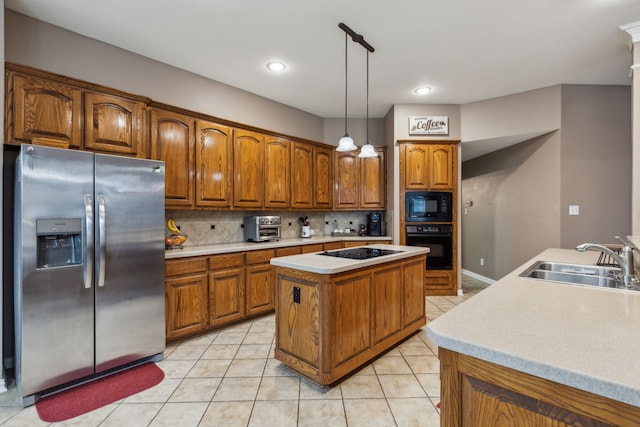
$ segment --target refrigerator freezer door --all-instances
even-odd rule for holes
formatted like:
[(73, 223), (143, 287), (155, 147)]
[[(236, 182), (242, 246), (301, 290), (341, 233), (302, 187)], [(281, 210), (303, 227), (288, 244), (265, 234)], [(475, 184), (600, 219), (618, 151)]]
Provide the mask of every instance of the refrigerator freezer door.
[[(93, 194), (93, 154), (84, 152), (26, 145), (21, 147), (17, 165), (15, 228), (15, 287), (14, 291), (16, 331), (16, 376), (22, 397), (92, 374), (94, 370), (94, 319), (93, 310), (94, 288), (85, 288), (84, 270), (93, 252), (87, 246), (85, 196)], [(78, 263), (77, 252), (72, 246), (78, 244), (77, 233), (80, 233), (82, 261)], [(38, 267), (38, 245), (42, 256)], [(69, 253), (69, 259), (64, 259), (65, 253)], [(59, 233), (54, 231), (59, 226)]]
[(96, 155), (95, 201), (94, 206), (96, 222), (96, 331), (96, 372), (100, 372), (153, 355), (164, 352), (165, 346), (164, 255), (164, 166), (162, 162), (106, 155)]

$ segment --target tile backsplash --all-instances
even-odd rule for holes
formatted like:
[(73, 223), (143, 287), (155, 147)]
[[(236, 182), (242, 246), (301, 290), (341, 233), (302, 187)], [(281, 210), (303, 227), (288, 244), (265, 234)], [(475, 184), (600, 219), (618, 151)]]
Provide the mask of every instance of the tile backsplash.
[(280, 211), (267, 212), (233, 211), (194, 211), (166, 210), (165, 215), (166, 219), (173, 218), (180, 229), (188, 238), (184, 245), (189, 246), (239, 242), (243, 241), (243, 230), (242, 226), (244, 217), (251, 215), (279, 215), (281, 219), (281, 234), (283, 239), (300, 237), (301, 231), (301, 225), (298, 220), (301, 217), (308, 216), (309, 224), (315, 236), (329, 236), (336, 226), (340, 230), (347, 228), (358, 230), (361, 223), (366, 225), (367, 212), (352, 212)]

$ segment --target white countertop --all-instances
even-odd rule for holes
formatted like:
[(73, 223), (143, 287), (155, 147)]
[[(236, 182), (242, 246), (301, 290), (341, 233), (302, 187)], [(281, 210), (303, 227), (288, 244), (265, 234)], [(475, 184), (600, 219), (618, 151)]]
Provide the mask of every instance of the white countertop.
[(594, 265), (600, 252), (591, 251), (583, 253), (568, 249), (548, 249), (478, 294), (428, 324), (427, 331), (429, 338), (439, 346), (484, 360), (640, 407), (640, 292), (556, 283), (517, 276), (536, 260), (557, 261)]
[(429, 249), (425, 247), (406, 246), (383, 244), (373, 244), (366, 247), (399, 251), (401, 252), (363, 260), (340, 258), (330, 256), (318, 255), (320, 252), (272, 258), (270, 262), (272, 265), (289, 268), (321, 274), (334, 274), (398, 260), (410, 257), (429, 253)]
[(258, 242), (239, 242), (219, 244), (192, 246), (186, 246), (180, 249), (171, 249), (165, 251), (165, 259), (181, 258), (194, 256), (211, 255), (245, 251), (276, 248), (291, 246), (344, 241), (388, 241), (393, 239), (389, 236), (318, 236), (309, 238), (300, 238), (282, 239), (278, 241)]

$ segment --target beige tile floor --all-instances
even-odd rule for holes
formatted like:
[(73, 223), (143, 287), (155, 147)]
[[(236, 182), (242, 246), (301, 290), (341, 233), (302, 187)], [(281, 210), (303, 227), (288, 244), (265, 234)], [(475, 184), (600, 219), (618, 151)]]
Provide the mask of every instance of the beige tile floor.
[[(320, 388), (286, 368), (273, 358), (274, 332), (274, 316), (270, 315), (239, 324), (167, 347), (164, 360), (158, 364), (165, 371), (165, 379), (155, 387), (84, 415), (56, 425), (83, 426), (164, 426), (179, 427), (202, 426), (278, 426), (326, 426), (335, 427), (418, 426), (422, 427), (439, 426), (439, 413), (435, 406), (439, 400), (439, 369), (436, 346), (428, 339), (424, 328), (412, 337), (331, 389)], [(22, 409), (19, 405), (15, 387), (10, 385), (8, 392), (0, 395), (0, 426), (41, 426), (49, 424), (40, 421), (34, 406)], [(427, 297), (427, 317), (431, 320), (476, 294), (488, 285), (465, 275), (463, 281), (464, 297)]]

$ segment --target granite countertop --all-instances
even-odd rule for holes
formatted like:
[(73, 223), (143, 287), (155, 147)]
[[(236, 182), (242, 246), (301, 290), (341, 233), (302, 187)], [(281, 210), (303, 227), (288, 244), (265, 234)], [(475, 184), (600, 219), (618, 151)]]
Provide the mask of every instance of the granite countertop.
[(193, 246), (186, 246), (180, 249), (171, 249), (165, 251), (165, 259), (170, 259), (196, 256), (211, 255), (252, 250), (269, 249), (291, 246), (333, 242), (352, 241), (388, 241), (393, 239), (389, 236), (356, 236), (350, 237), (342, 236), (338, 237), (328, 236), (315, 236), (310, 238), (298, 238), (282, 239), (278, 241), (260, 242), (239, 242), (220, 244)]
[(406, 246), (383, 244), (367, 245), (367, 248), (400, 251), (396, 253), (362, 260), (358, 259), (350, 259), (319, 255), (316, 253), (312, 253), (273, 258), (269, 261), (272, 265), (289, 268), (321, 274), (331, 274), (344, 272), (398, 260), (410, 257), (429, 253), (429, 249), (425, 247)]
[(432, 341), (441, 347), (633, 405), (640, 407), (640, 292), (556, 283), (517, 276), (537, 260), (587, 264), (596, 264), (599, 252), (591, 251), (582, 253), (569, 249), (547, 249), (486, 289), (428, 324), (427, 334)]

